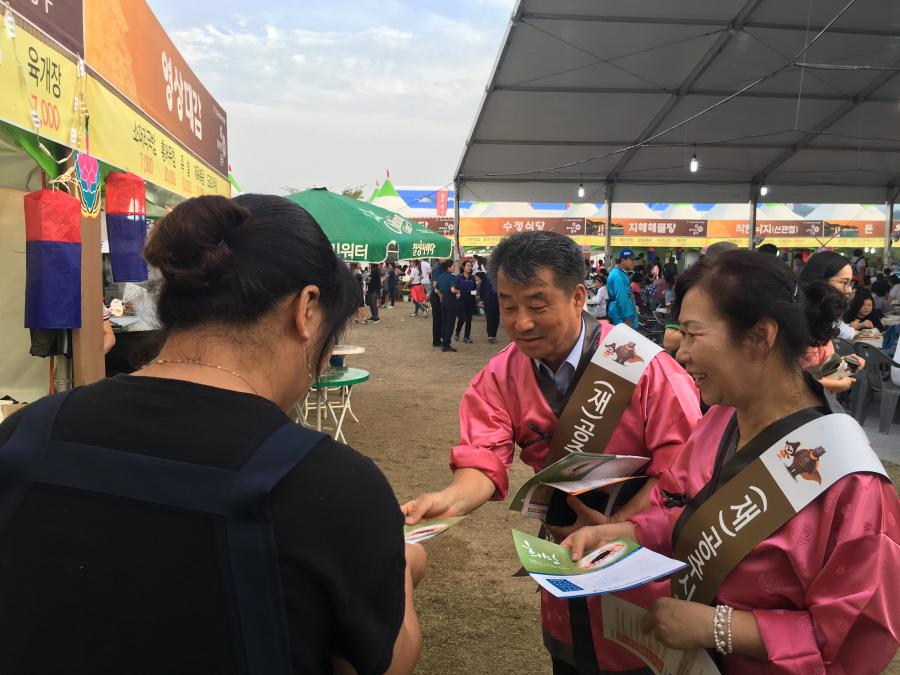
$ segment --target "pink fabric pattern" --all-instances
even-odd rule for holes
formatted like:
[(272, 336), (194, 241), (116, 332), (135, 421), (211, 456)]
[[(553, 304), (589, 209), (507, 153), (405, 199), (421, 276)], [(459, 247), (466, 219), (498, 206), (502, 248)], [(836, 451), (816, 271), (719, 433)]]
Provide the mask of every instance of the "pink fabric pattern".
[[(478, 468), (496, 484), (495, 500), (505, 500), (509, 490), (508, 471), (515, 457), (515, 446), (529, 443), (540, 436), (534, 429), (547, 437), (525, 447), (520, 454), (520, 460), (537, 471), (542, 470), (549, 448), (549, 440), (558, 421), (539, 389), (530, 360), (513, 343), (497, 355), (474, 377), (464, 395), (460, 407), (460, 442), (451, 452), (451, 469)], [(667, 353), (661, 353), (650, 363), (606, 448), (608, 453), (644, 456), (651, 460), (645, 472), (653, 478), (662, 475), (679, 453), (701, 417), (698, 392), (691, 378)], [(591, 622), (600, 668), (610, 670), (640, 669), (644, 664), (630, 653), (603, 638), (599, 598), (590, 598)], [(568, 645), (572, 644), (567, 602), (557, 599), (542, 591), (542, 625), (554, 638)], [(668, 582), (658, 582), (619, 594), (631, 602), (647, 606), (658, 597), (668, 595)], [(604, 323), (600, 336), (601, 341), (613, 327)]]
[[(890, 482), (875, 474), (853, 474), (842, 479), (760, 544), (732, 570), (719, 589), (717, 601), (754, 614), (769, 657), (769, 662), (734, 654), (725, 658), (725, 672), (730, 674), (773, 673), (880, 673), (894, 656), (900, 634), (900, 503)], [(734, 410), (714, 406), (699, 424), (687, 444), (652, 492), (650, 508), (633, 518), (640, 544), (667, 555), (672, 555), (671, 532), (682, 508), (664, 508), (659, 490), (695, 495), (709, 479), (720, 440)]]

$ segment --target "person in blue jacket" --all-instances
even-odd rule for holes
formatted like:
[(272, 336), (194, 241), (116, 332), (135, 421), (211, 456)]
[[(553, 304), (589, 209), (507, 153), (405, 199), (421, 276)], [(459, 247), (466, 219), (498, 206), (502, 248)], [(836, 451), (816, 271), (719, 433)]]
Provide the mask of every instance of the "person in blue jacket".
[(615, 325), (625, 322), (636, 329), (638, 322), (629, 275), (634, 265), (634, 252), (630, 249), (624, 249), (619, 254), (618, 263), (611, 271), (607, 281), (609, 300), (609, 306), (606, 317)]

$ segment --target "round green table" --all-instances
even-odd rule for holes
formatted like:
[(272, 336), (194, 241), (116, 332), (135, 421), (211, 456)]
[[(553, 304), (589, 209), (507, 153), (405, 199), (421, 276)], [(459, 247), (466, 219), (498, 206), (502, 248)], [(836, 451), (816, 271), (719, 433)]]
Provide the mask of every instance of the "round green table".
[[(334, 436), (335, 440), (346, 443), (346, 438), (342, 430), (345, 417), (349, 411), (352, 416), (351, 402), (352, 386), (367, 381), (370, 374), (364, 369), (348, 367), (328, 367), (313, 384), (312, 390), (315, 394), (317, 418), (316, 430), (322, 431), (322, 410), (325, 409), (326, 415), (331, 417), (335, 425)], [(340, 402), (328, 400), (328, 389), (340, 389)]]

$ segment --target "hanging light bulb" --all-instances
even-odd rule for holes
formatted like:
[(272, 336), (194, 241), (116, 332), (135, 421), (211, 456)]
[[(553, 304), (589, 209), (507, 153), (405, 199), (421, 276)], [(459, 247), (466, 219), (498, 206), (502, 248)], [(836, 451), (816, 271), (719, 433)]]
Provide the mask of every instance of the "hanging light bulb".
[(760, 188), (759, 192), (760, 196), (766, 196), (768, 193), (768, 188), (766, 185), (762, 185)]
[(583, 184), (580, 184), (578, 188), (578, 192), (577, 193), (579, 198), (583, 198), (585, 196), (585, 192)]
[(696, 173), (699, 168), (699, 162), (698, 162), (695, 149), (693, 155), (690, 161), (690, 173)]

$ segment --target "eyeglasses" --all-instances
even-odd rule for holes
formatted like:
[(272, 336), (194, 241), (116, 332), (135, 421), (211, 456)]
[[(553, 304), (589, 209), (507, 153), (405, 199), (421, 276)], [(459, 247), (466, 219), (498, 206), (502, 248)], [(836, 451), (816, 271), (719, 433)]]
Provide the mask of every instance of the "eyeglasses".
[(831, 282), (834, 285), (842, 288), (846, 290), (852, 287), (853, 279), (832, 279)]

